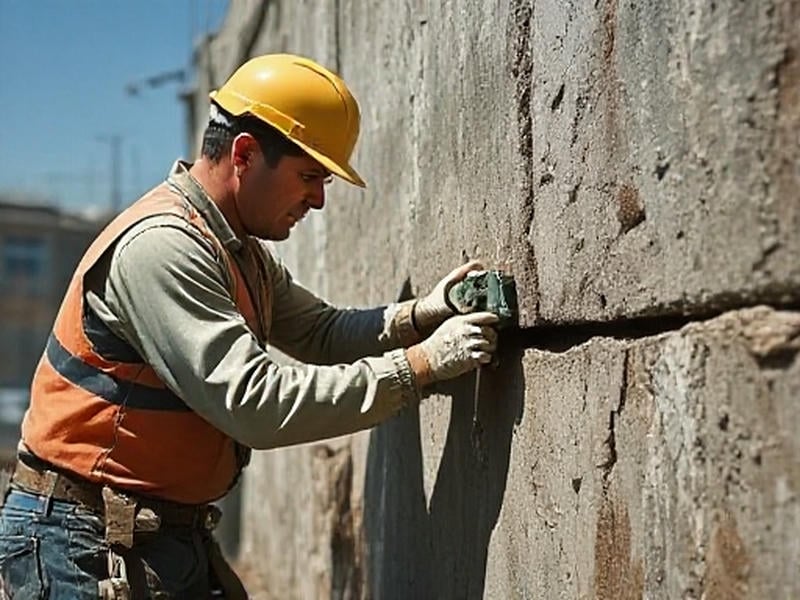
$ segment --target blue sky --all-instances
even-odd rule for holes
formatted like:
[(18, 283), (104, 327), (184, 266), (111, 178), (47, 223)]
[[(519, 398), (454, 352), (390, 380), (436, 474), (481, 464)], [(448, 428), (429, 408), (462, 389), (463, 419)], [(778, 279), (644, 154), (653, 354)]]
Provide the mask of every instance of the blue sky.
[(177, 97), (183, 83), (171, 82), (158, 87), (144, 87), (137, 96), (126, 94), (126, 87), (153, 76), (190, 66), (192, 40), (208, 31), (218, 30), (227, 8), (227, 0), (0, 0), (0, 188), (0, 192), (20, 191), (70, 210), (80, 211), (109, 205), (111, 184), (109, 135), (121, 135), (121, 191), (123, 207), (131, 203), (136, 197), (163, 178), (175, 158), (186, 155), (183, 109)]

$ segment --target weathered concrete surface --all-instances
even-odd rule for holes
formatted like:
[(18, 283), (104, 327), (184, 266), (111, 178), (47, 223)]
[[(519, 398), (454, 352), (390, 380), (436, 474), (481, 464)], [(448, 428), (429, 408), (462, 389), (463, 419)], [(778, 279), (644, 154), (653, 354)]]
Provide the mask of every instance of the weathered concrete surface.
[(800, 271), (800, 141), (798, 137), (798, 35), (800, 31), (800, 3), (794, 0), (761, 2), (625, 2), (602, 0), (589, 7), (585, 3), (534, 1), (530, 38), (533, 56), (532, 135), (533, 218), (529, 239), (537, 259), (541, 317), (558, 322), (592, 320), (669, 312), (703, 313), (721, 307), (796, 300)]
[[(475, 425), (470, 381), (451, 389), (453, 397), (426, 400), (415, 426), (391, 423), (373, 435), (390, 443), (382, 463), (383, 483), (392, 481), (393, 509), (365, 519), (367, 547), (377, 534), (386, 550), (373, 568), (391, 575), (372, 579), (374, 597), (497, 598), (795, 598), (800, 594), (797, 566), (800, 555), (800, 445), (797, 440), (797, 395), (800, 390), (800, 315), (761, 308), (732, 313), (667, 334), (635, 340), (594, 339), (563, 352), (532, 350), (506, 353), (499, 371), (486, 371)], [(422, 451), (416, 468), (395, 470), (405, 452), (416, 460), (420, 439)], [(367, 477), (364, 506), (371, 512), (371, 491), (376, 482)], [(413, 544), (401, 527), (414, 524)]]
[[(361, 302), (371, 293), (383, 297), (406, 276), (417, 286), (430, 285), (445, 267), (470, 256), (513, 269), (521, 282), (523, 323), (607, 320), (646, 314), (679, 313), (697, 314), (764, 301), (782, 304), (795, 302), (800, 278), (800, 142), (798, 138), (800, 82), (800, 1), (772, 0), (763, 3), (719, 2), (584, 3), (541, 1), (367, 3), (339, 0), (335, 2), (234, 3), (226, 27), (203, 56), (199, 90), (218, 84), (247, 55), (288, 50), (305, 53), (341, 71), (362, 103), (363, 133), (355, 161), (371, 185), (367, 193), (335, 186), (326, 216), (310, 228), (315, 244), (310, 261), (323, 254), (337, 266), (337, 275), (358, 280), (344, 295)], [(314, 279), (324, 266), (311, 263), (303, 274)]]
[[(324, 212), (313, 215), (279, 250), (300, 280), (337, 304), (364, 305), (393, 300), (405, 281), (414, 291), (427, 290), (445, 272), (468, 257), (513, 270), (520, 289), (523, 325), (571, 325), (682, 313), (695, 318), (761, 302), (790, 306), (800, 301), (800, 53), (800, 0), (689, 2), (415, 1), (396, 3), (298, 0), (262, 3), (234, 2), (223, 30), (198, 56), (197, 132), (208, 92), (249, 55), (293, 50), (340, 70), (362, 104), (362, 135), (354, 163), (370, 185), (366, 193), (334, 183)], [(244, 480), (244, 524), (241, 559), (265, 597), (614, 598), (787, 598), (800, 596), (796, 573), (800, 555), (798, 366), (794, 348), (759, 354), (759, 327), (744, 323), (753, 314), (742, 311), (659, 337), (630, 340), (597, 338), (566, 351), (520, 350), (537, 342), (535, 329), (511, 346), (500, 370), (485, 377), (477, 425), (473, 425), (471, 380), (459, 381), (415, 410), (371, 432), (326, 444), (257, 455)], [(796, 313), (765, 313), (753, 322), (793, 332)]]
[(246, 483), (247, 528), (244, 557), (274, 597), (477, 598), (794, 598), (800, 596), (800, 459), (798, 395), (800, 391), (800, 313), (778, 312), (763, 307), (731, 313), (663, 335), (633, 340), (597, 338), (564, 351), (522, 350), (508, 342), (499, 371), (485, 370), (476, 421), (473, 411), (471, 378), (448, 386), (421, 407), (373, 431), (366, 454), (366, 471), (352, 470), (352, 454), (364, 452), (363, 435), (351, 442), (258, 455)]
[[(800, 562), (800, 447), (796, 433), (800, 421), (797, 400), (800, 389), (800, 314), (758, 308), (732, 313), (661, 336), (628, 341), (597, 338), (563, 353), (530, 350), (524, 356), (525, 409), (514, 431), (502, 510), (488, 548), (485, 597), (568, 598), (795, 598), (800, 594), (797, 566)], [(495, 412), (490, 403), (507, 399), (482, 397), (488, 427), (494, 426)], [(502, 433), (491, 440), (503, 455), (507, 440)], [(441, 430), (447, 421), (423, 418), (429, 428)], [(441, 454), (436, 443), (425, 450)]]
[[(246, 478), (243, 489), (243, 502), (245, 514), (239, 565), (247, 579), (249, 591), (262, 594), (263, 598), (362, 598), (363, 578), (363, 549), (360, 545), (361, 513), (359, 495), (352, 487), (354, 480), (363, 478), (362, 474), (354, 474), (351, 445), (348, 439), (328, 444), (320, 444), (271, 453), (257, 453), (249, 470), (258, 476)], [(353, 508), (353, 495), (358, 504)]]

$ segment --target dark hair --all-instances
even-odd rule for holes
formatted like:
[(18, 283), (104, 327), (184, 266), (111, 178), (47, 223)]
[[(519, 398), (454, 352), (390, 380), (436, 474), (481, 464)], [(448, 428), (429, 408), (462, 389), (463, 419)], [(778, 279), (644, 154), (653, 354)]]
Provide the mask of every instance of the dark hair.
[(241, 133), (248, 133), (254, 137), (258, 143), (268, 166), (274, 168), (283, 156), (301, 156), (305, 154), (303, 150), (284, 136), (281, 132), (268, 124), (249, 114), (239, 117), (234, 117), (219, 109), (223, 118), (212, 119), (204, 132), (201, 151), (201, 155), (215, 163), (219, 162), (230, 149), (234, 138)]

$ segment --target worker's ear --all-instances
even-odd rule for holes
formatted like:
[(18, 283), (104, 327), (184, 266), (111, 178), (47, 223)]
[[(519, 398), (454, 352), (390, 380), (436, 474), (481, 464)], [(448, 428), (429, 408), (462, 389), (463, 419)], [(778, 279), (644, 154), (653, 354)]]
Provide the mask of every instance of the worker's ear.
[(231, 148), (231, 157), (234, 168), (237, 174), (239, 174), (253, 164), (254, 154), (259, 151), (258, 143), (252, 135), (248, 133), (240, 133), (234, 138)]

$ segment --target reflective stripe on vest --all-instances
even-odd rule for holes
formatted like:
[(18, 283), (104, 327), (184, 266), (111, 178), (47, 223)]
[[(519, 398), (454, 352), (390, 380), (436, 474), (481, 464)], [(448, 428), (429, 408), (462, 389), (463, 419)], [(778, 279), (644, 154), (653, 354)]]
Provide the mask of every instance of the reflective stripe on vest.
[(242, 271), (208, 227), (201, 215), (177, 190), (163, 183), (118, 216), (96, 239), (81, 260), (67, 290), (45, 350), (32, 382), (31, 403), (22, 425), (23, 442), (41, 459), (95, 482), (108, 484), (133, 492), (185, 503), (206, 503), (223, 495), (234, 481), (249, 452), (210, 424), (167, 388), (154, 371), (127, 343), (113, 335), (84, 302), (83, 278), (127, 230), (145, 218), (161, 214), (178, 215), (205, 237), (229, 272), (230, 294), (255, 336), (263, 343), (267, 334), (257, 316), (257, 309), (269, 311), (269, 294), (265, 284), (261, 284), (256, 302), (251, 298)]
[(66, 350), (52, 333), (48, 340), (45, 352), (47, 359), (56, 372), (67, 380), (98, 397), (117, 405), (124, 405), (129, 408), (138, 409), (170, 411), (187, 411), (191, 410), (181, 399), (167, 388), (156, 388), (120, 379), (86, 363)]

